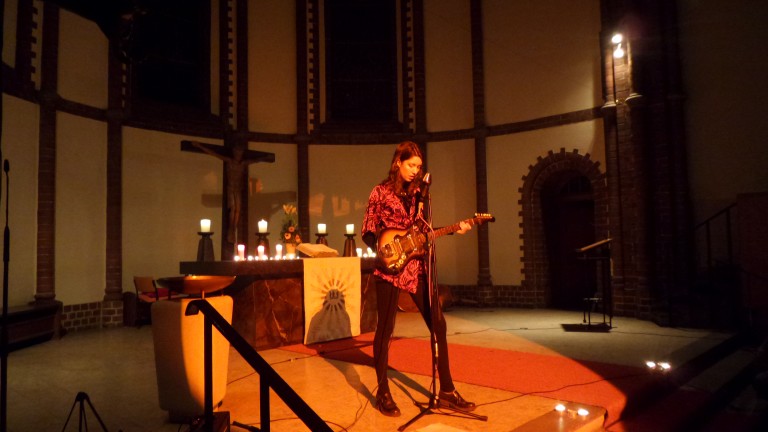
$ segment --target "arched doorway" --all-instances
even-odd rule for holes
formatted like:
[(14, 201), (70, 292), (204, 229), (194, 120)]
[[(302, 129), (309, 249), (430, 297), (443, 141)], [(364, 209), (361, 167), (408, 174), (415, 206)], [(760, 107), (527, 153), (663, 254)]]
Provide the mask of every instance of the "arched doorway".
[(596, 276), (594, 262), (581, 259), (575, 250), (595, 242), (595, 207), (591, 184), (589, 179), (577, 171), (568, 170), (559, 172), (549, 178), (543, 186), (541, 192), (542, 215), (549, 266), (550, 292), (548, 306), (559, 309), (580, 310), (583, 306), (583, 298), (592, 297), (596, 288)]
[[(589, 244), (589, 241), (579, 245), (580, 238), (571, 238), (571, 245), (558, 241), (563, 235), (549, 239), (546, 233), (552, 230), (551, 226), (557, 225), (559, 230), (563, 229), (558, 222), (545, 223), (543, 198), (552, 196), (553, 204), (546, 204), (553, 208), (562, 208), (564, 216), (556, 216), (576, 225), (585, 227), (576, 234), (590, 234), (592, 239), (602, 239), (608, 237), (608, 191), (604, 173), (600, 171), (599, 163), (591, 160), (589, 155), (580, 155), (577, 150), (567, 152), (561, 148), (559, 152), (550, 151), (546, 156), (538, 158), (536, 163), (529, 168), (529, 173), (523, 177), (523, 186), (520, 190), (522, 207), (523, 269), (524, 278), (521, 285), (526, 294), (530, 296), (529, 305), (533, 307), (554, 307), (553, 300), (569, 305), (573, 300), (566, 300), (572, 292), (575, 299), (575, 290), (567, 291), (567, 295), (563, 294), (559, 281), (553, 291), (552, 275), (563, 275), (563, 270), (550, 270), (552, 259), (557, 253), (549, 251), (548, 243), (552, 243), (561, 249), (561, 254)], [(582, 214), (589, 213), (579, 206), (588, 204), (580, 203), (579, 193), (573, 191), (585, 190), (584, 179), (588, 180), (593, 209), (591, 225), (575, 222), (584, 219)], [(562, 193), (559, 204), (555, 198)], [(594, 261), (588, 267), (595, 268)]]

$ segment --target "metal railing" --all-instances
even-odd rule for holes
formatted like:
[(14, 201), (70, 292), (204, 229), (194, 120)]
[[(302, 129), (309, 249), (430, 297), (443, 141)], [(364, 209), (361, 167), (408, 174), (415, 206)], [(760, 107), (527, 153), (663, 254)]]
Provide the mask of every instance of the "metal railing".
[(260, 430), (268, 432), (270, 428), (270, 388), (274, 391), (310, 430), (323, 432), (332, 430), (287, 383), (227, 321), (215, 309), (210, 303), (202, 299), (189, 302), (184, 315), (189, 316), (204, 313), (204, 400), (205, 410), (204, 417), (205, 423), (203, 430), (207, 432), (213, 431), (214, 420), (213, 407), (212, 343), (213, 337), (212, 330), (214, 326), (219, 332), (259, 375), (260, 379), (259, 391), (260, 399)]
[(734, 263), (733, 238), (732, 211), (736, 208), (737, 204), (733, 203), (724, 208), (698, 224), (694, 226), (694, 231), (697, 232), (704, 228), (705, 244), (705, 261), (708, 268), (712, 268), (716, 260), (713, 257), (713, 248), (712, 231), (714, 223), (722, 217), (725, 218), (725, 228), (724, 228), (726, 255), (726, 261), (729, 265)]

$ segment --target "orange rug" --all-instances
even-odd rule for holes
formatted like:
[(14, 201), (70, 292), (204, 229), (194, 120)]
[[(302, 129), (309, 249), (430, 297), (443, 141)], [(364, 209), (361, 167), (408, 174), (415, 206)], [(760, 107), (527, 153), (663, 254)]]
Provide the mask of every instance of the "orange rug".
[[(452, 374), (455, 381), (519, 393), (604, 407), (608, 413), (606, 424), (614, 423), (627, 408), (628, 402), (635, 398), (648, 397), (662, 382), (659, 377), (649, 373), (643, 368), (589, 361), (577, 360), (562, 356), (531, 353), (455, 344), (449, 344), (449, 354)], [(325, 358), (373, 366), (372, 345), (373, 333), (366, 333), (354, 338), (309, 345), (293, 345), (280, 348), (288, 351), (321, 356)], [(428, 342), (424, 340), (408, 339), (393, 339), (390, 351), (390, 367), (401, 372), (431, 376), (431, 355)]]

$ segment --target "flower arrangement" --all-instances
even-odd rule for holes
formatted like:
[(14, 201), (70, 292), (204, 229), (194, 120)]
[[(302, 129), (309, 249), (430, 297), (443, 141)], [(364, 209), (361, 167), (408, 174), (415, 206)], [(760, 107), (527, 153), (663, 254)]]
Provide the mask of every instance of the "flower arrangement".
[(297, 210), (296, 206), (284, 203), (283, 208), (285, 214), (283, 220), (281, 232), (282, 240), (285, 244), (296, 245), (302, 243), (299, 231)]

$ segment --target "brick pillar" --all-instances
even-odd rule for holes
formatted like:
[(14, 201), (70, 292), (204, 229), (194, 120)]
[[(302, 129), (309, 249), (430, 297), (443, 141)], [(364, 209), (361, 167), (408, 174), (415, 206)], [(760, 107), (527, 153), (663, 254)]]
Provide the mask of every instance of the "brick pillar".
[(45, 3), (44, 8), (43, 31), (43, 46), (41, 64), (41, 76), (38, 169), (38, 194), (37, 269), (37, 280), (35, 302), (40, 303), (55, 301), (55, 214), (56, 178), (56, 120), (57, 80), (59, 17), (59, 8), (51, 3)]
[[(485, 103), (484, 68), (482, 4), (481, 0), (472, 0), (470, 4), (472, 56), (473, 108), (474, 128), (479, 132), (474, 140), (475, 151), (476, 191), (477, 211), (482, 212), (488, 212), (486, 137), (484, 132), (486, 127)], [(487, 225), (482, 225), (477, 228), (478, 232), (478, 276), (477, 280), (478, 288), (478, 300), (480, 305), (488, 305), (497, 304), (498, 299), (495, 298), (490, 270), (489, 235)]]

